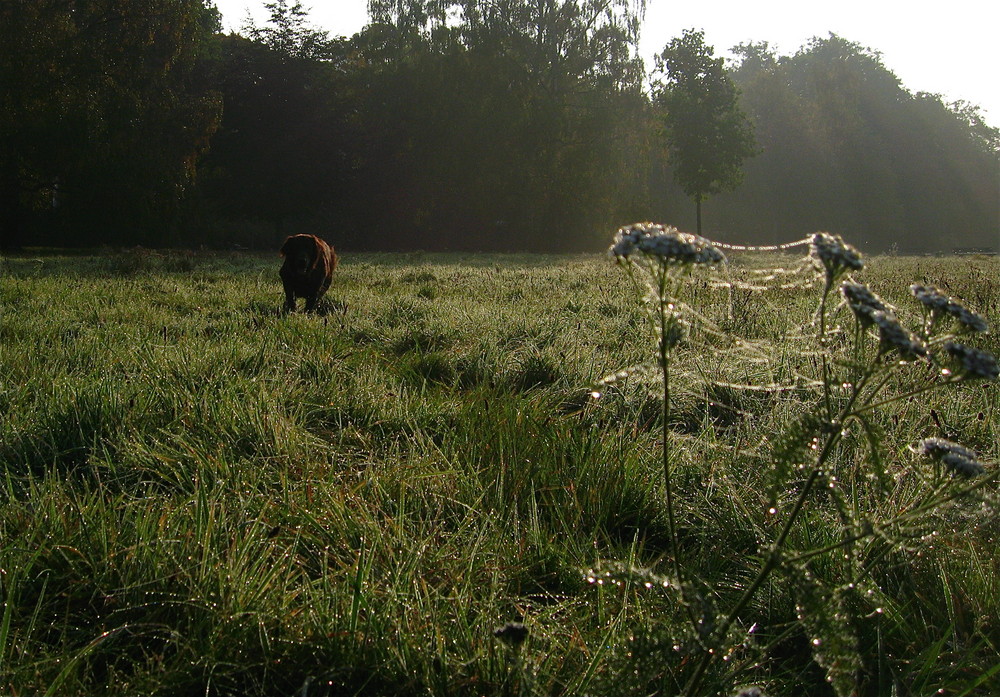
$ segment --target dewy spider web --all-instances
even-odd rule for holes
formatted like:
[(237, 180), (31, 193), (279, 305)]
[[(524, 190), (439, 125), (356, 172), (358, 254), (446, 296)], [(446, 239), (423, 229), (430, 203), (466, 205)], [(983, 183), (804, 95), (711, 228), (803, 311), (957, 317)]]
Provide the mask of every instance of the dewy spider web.
[[(819, 388), (824, 382), (803, 374), (788, 357), (776, 354), (782, 342), (737, 335), (739, 311), (753, 311), (754, 316), (788, 317), (788, 307), (777, 307), (769, 296), (774, 293), (811, 289), (823, 281), (824, 268), (812, 249), (792, 263), (757, 267), (724, 263), (699, 266), (698, 271), (705, 270), (704, 287), (728, 291), (725, 322), (714, 321), (682, 299), (685, 284), (694, 280), (693, 265), (680, 264), (664, 270), (671, 275), (669, 306), (676, 315), (676, 326), (685, 330), (686, 337), (677, 340), (678, 358), (674, 363), (674, 371), (681, 365), (696, 379), (693, 383), (732, 390), (773, 393)], [(624, 368), (602, 378), (590, 391), (595, 398), (602, 396), (607, 387), (626, 379), (651, 380), (661, 372), (655, 361)], [(816, 235), (790, 242), (772, 245), (740, 245), (703, 241), (718, 249), (750, 255), (779, 254), (815, 244)], [(783, 339), (798, 342), (816, 341), (815, 315), (795, 325), (780, 329)], [(819, 347), (809, 348), (800, 345), (794, 355), (801, 365), (809, 364), (820, 352)], [(647, 306), (655, 316), (658, 288), (647, 278)], [(656, 264), (648, 258), (633, 265), (641, 270), (644, 264)], [(838, 326), (826, 330), (827, 336), (842, 333)], [(705, 357), (710, 357), (713, 364), (709, 369), (700, 364)], [(754, 368), (755, 378), (769, 376), (767, 380), (751, 379), (748, 368)], [(673, 228), (656, 225), (657, 230), (669, 233)], [(731, 370), (741, 374), (727, 376)]]

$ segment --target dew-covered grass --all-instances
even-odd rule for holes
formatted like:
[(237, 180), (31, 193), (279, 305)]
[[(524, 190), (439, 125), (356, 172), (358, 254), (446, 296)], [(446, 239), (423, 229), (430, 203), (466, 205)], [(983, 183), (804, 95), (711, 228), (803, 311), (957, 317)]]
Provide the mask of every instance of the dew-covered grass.
[[(18, 256), (0, 260), (0, 694), (488, 695), (678, 694), (692, 668), (682, 629), (690, 614), (672, 591), (671, 535), (663, 497), (661, 406), (654, 378), (638, 369), (598, 390), (599, 380), (624, 367), (646, 365), (653, 353), (646, 314), (623, 270), (598, 257), (345, 254), (320, 316), (282, 315), (276, 256), (128, 253), (95, 256)], [(712, 665), (711, 684), (730, 694), (750, 684), (770, 695), (834, 694), (802, 604), (849, 603), (860, 695), (988, 695), (1000, 692), (1000, 524), (987, 492), (869, 540), (861, 551), (869, 572), (848, 595), (838, 555), (817, 556), (799, 564), (809, 583), (775, 579), (738, 617), (746, 646)], [(809, 343), (818, 292), (798, 276), (786, 287), (756, 292), (751, 267), (793, 268), (795, 256), (735, 259), (733, 291), (706, 283), (691, 287), (684, 301), (703, 316), (674, 352), (668, 439), (674, 458), (675, 534), (686, 575), (708, 588), (701, 606), (728, 608), (748, 585), (775, 529), (770, 507), (787, 505), (793, 492), (770, 490), (770, 454), (816, 404), (822, 363)], [(962, 442), (994, 472), (1000, 451), (998, 383), (978, 381), (890, 402), (871, 413), (881, 455), (875, 463), (869, 438), (852, 431), (831, 455), (854, 505), (874, 520), (911, 506), (934, 475), (917, 463), (912, 444), (932, 436)], [(907, 289), (912, 282), (937, 285), (995, 323), (1000, 322), (1000, 263), (993, 257), (950, 259), (883, 257), (856, 274), (916, 327), (921, 311)], [(814, 496), (789, 543), (798, 550), (836, 544), (839, 496)], [(509, 622), (522, 622), (529, 632), (522, 644), (498, 640), (493, 631)], [(976, 347), (998, 353), (996, 331), (976, 338)], [(890, 379), (883, 388), (887, 399), (910, 387)], [(830, 589), (830, 598), (811, 596), (802, 589)]]

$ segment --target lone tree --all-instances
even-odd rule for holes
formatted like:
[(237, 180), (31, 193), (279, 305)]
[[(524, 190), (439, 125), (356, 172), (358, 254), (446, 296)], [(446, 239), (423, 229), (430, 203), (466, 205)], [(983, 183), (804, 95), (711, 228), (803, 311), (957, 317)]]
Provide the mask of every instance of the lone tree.
[(697, 212), (697, 233), (702, 231), (701, 203), (710, 195), (734, 190), (743, 180), (742, 161), (756, 153), (756, 145), (751, 124), (738, 104), (738, 91), (726, 72), (722, 58), (715, 58), (713, 47), (705, 45), (703, 31), (686, 30), (681, 37), (673, 39), (657, 57), (652, 88), (654, 104), (661, 110), (664, 135), (673, 166), (675, 178), (686, 194), (695, 200)]

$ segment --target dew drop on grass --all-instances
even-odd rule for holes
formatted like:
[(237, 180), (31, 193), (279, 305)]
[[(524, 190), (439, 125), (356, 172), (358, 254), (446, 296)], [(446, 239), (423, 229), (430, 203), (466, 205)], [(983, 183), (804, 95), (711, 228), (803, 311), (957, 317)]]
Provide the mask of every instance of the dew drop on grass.
[(772, 515), (776, 514), (777, 510), (775, 507), (770, 507), (768, 510), (768, 514)]

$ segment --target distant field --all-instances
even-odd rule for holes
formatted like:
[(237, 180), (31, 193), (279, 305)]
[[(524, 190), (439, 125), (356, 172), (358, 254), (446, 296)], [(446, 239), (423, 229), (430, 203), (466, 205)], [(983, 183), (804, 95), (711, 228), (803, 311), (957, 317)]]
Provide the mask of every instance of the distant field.
[[(320, 316), (282, 315), (277, 256), (130, 252), (96, 256), (18, 256), (0, 260), (0, 694), (315, 695), (676, 695), (695, 662), (681, 630), (689, 612), (659, 581), (672, 579), (663, 491), (661, 411), (653, 377), (640, 370), (597, 390), (602, 377), (652, 360), (654, 344), (638, 293), (623, 271), (601, 256), (344, 255)], [(830, 657), (855, 656), (859, 695), (1000, 695), (1000, 523), (995, 482), (979, 495), (886, 532), (854, 552), (867, 572), (846, 592), (838, 551), (801, 560), (802, 584), (776, 580), (739, 617), (744, 643), (711, 669), (712, 688), (722, 695), (756, 684), (768, 695), (830, 695)], [(784, 512), (790, 492), (770, 490), (769, 455), (797, 420), (816, 409), (824, 366), (814, 340), (818, 289), (799, 273), (783, 289), (751, 290), (753, 268), (793, 268), (799, 257), (739, 258), (721, 280), (740, 280), (734, 292), (696, 279), (684, 301), (697, 313), (676, 353), (669, 442), (677, 454), (677, 512), (682, 565), (697, 582), (706, 625), (746, 586), (775, 529), (769, 506)], [(912, 443), (934, 435), (962, 442), (995, 471), (1000, 453), (1000, 383), (972, 382), (891, 402), (871, 412), (872, 433), (846, 437), (832, 457), (853, 511), (876, 520), (907, 508), (930, 479), (917, 475)], [(921, 317), (908, 285), (935, 284), (992, 321), (1000, 323), (1000, 261), (996, 258), (879, 257), (857, 274), (916, 327)], [(796, 550), (833, 544), (843, 498), (821, 492), (806, 504), (809, 523), (793, 535)], [(839, 631), (802, 622), (804, 588), (837, 588), (851, 619)], [(940, 376), (920, 363), (883, 385), (887, 398)], [(847, 360), (850, 314), (834, 313), (846, 337), (830, 349), (834, 369)], [(522, 645), (496, 638), (493, 631), (508, 622), (522, 622), (529, 633)], [(995, 331), (969, 341), (997, 355), (1000, 345)]]

